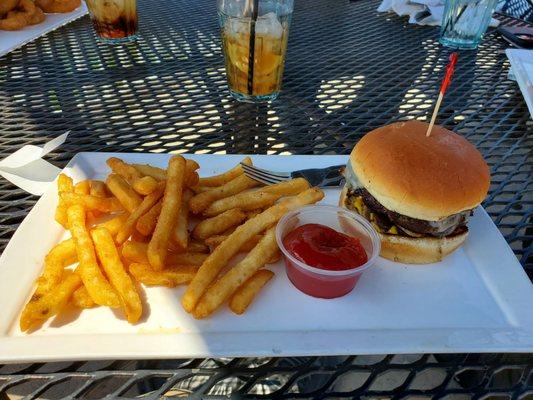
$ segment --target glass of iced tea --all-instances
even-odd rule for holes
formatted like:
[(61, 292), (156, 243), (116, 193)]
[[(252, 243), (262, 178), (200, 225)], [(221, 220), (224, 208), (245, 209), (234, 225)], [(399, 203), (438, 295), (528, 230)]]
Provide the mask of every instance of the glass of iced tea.
[(233, 97), (240, 101), (257, 103), (274, 100), (280, 94), (289, 30), (293, 7), (293, 0), (218, 0), (218, 9), (229, 90)]
[(106, 43), (120, 43), (132, 41), (136, 39), (138, 21), (136, 4), (136, 0), (86, 0), (92, 22), (99, 39)]

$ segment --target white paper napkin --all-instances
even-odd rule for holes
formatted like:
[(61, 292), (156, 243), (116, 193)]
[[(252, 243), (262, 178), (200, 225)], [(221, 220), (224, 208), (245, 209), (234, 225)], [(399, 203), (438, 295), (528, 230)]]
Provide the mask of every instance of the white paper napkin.
[[(394, 12), (400, 16), (409, 16), (409, 23), (424, 25), (441, 25), (442, 18), (444, 11), (444, 0), (383, 0), (377, 10), (379, 12)], [(490, 26), (494, 27), (498, 26), (499, 21), (493, 18), (491, 20)]]
[(61, 170), (57, 167), (41, 158), (55, 149), (65, 142), (68, 136), (69, 132), (67, 132), (46, 143), (42, 148), (34, 145), (27, 145), (23, 147), (4, 159), (0, 161), (0, 175), (22, 189), (32, 194), (40, 196), (45, 192), (50, 184), (53, 183)]
[(531, 119), (533, 119), (533, 50), (517, 49), (507, 49), (506, 54), (511, 63), (511, 67), (510, 71), (517, 82), (523, 95), (529, 110)]

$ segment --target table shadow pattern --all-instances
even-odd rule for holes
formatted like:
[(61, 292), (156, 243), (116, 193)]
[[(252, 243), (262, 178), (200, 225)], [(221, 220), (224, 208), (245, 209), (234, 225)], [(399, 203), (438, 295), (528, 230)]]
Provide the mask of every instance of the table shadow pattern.
[(209, 359), (150, 361), (110, 361), (13, 365), (0, 366), (0, 392), (8, 396), (24, 396), (29, 399), (89, 399), (112, 398), (131, 399), (135, 398), (152, 399), (184, 397), (202, 399), (229, 397), (236, 399), (268, 398), (279, 399), (299, 398), (304, 399), (353, 398), (386, 399), (444, 399), (457, 400), (474, 398), (493, 399), (529, 399), (533, 390), (533, 376), (530, 356), (509, 354), (445, 355), (412, 355), (404, 355), (239, 359)]
[[(62, 168), (77, 151), (204, 153), (311, 154), (348, 154), (359, 138), (370, 130), (397, 120), (429, 119), (449, 53), (438, 44), (438, 28), (409, 25), (405, 18), (375, 12), (378, 0), (309, 0), (296, 2), (290, 36), (282, 95), (272, 104), (256, 105), (238, 103), (228, 95), (215, 5), (213, 1), (139, 0), (140, 40), (134, 44), (112, 47), (97, 42), (87, 16), (0, 58), (0, 159), (26, 144), (40, 145), (70, 129), (69, 141), (46, 158)], [(297, 398), (349, 397), (388, 398), (466, 398), (523, 399), (533, 396), (532, 358), (525, 355), (419, 355), (399, 362), (396, 355), (374, 357), (206, 360), (45, 364), (6, 366), (0, 368), (0, 393), (59, 399), (64, 392), (71, 398), (123, 397), (157, 398), (162, 395), (202, 397), (214, 396)], [(492, 185), (484, 205), (529, 275), (533, 279), (533, 124), (517, 85), (506, 76), (510, 65), (503, 51), (506, 45), (494, 30), (489, 32), (477, 51), (461, 53), (454, 79), (442, 106), (438, 122), (468, 138), (482, 151), (492, 170)], [(0, 184), (0, 251), (4, 247), (37, 199), (1, 179)]]

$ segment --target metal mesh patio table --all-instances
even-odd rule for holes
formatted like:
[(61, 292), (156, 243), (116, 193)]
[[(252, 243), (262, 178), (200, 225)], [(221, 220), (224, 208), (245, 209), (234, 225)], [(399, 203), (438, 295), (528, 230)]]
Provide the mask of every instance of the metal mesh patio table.
[[(0, 159), (26, 144), (40, 145), (70, 129), (69, 140), (46, 158), (62, 168), (77, 151), (207, 153), (308, 154), (348, 154), (359, 138), (374, 128), (400, 119), (428, 119), (450, 51), (438, 45), (438, 28), (409, 25), (405, 18), (375, 12), (378, 1), (310, 0), (296, 2), (291, 30), (282, 94), (276, 102), (262, 105), (242, 104), (231, 99), (227, 90), (215, 3), (207, 0), (139, 0), (140, 40), (134, 44), (112, 47), (96, 42), (88, 16), (67, 25), (0, 59)], [(115, 361), (8, 365), (0, 366), (0, 397), (57, 398), (151, 398), (187, 396), (196, 397), (359, 398), (533, 399), (533, 356), (526, 354), (421, 354), (376, 356)], [(440, 112), (438, 122), (468, 138), (482, 151), (493, 172), (490, 193), (483, 205), (505, 237), (528, 274), (533, 279), (533, 195), (532, 164), (533, 123), (516, 83), (508, 78), (509, 63), (503, 51), (507, 44), (490, 30), (477, 51), (462, 52), (452, 84)], [(3, 249), (37, 198), (0, 179), (0, 249)]]

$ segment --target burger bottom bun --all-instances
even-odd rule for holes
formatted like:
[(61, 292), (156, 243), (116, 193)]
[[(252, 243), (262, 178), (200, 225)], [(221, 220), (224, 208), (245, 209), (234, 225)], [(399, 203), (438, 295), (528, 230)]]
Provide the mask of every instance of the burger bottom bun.
[[(393, 261), (410, 264), (427, 264), (440, 261), (461, 246), (468, 236), (468, 231), (460, 234), (441, 238), (433, 237), (423, 237), (417, 238), (398, 235), (377, 233), (381, 240), (381, 249), (380, 256)], [(339, 206), (347, 208), (346, 205), (347, 189), (345, 186), (340, 195)], [(352, 211), (357, 213), (356, 209)]]
[(440, 238), (432, 237), (426, 237), (416, 238), (397, 235), (379, 234), (381, 241), (381, 256), (392, 261), (411, 264), (426, 264), (440, 261), (461, 246), (468, 236), (468, 231), (457, 235)]

